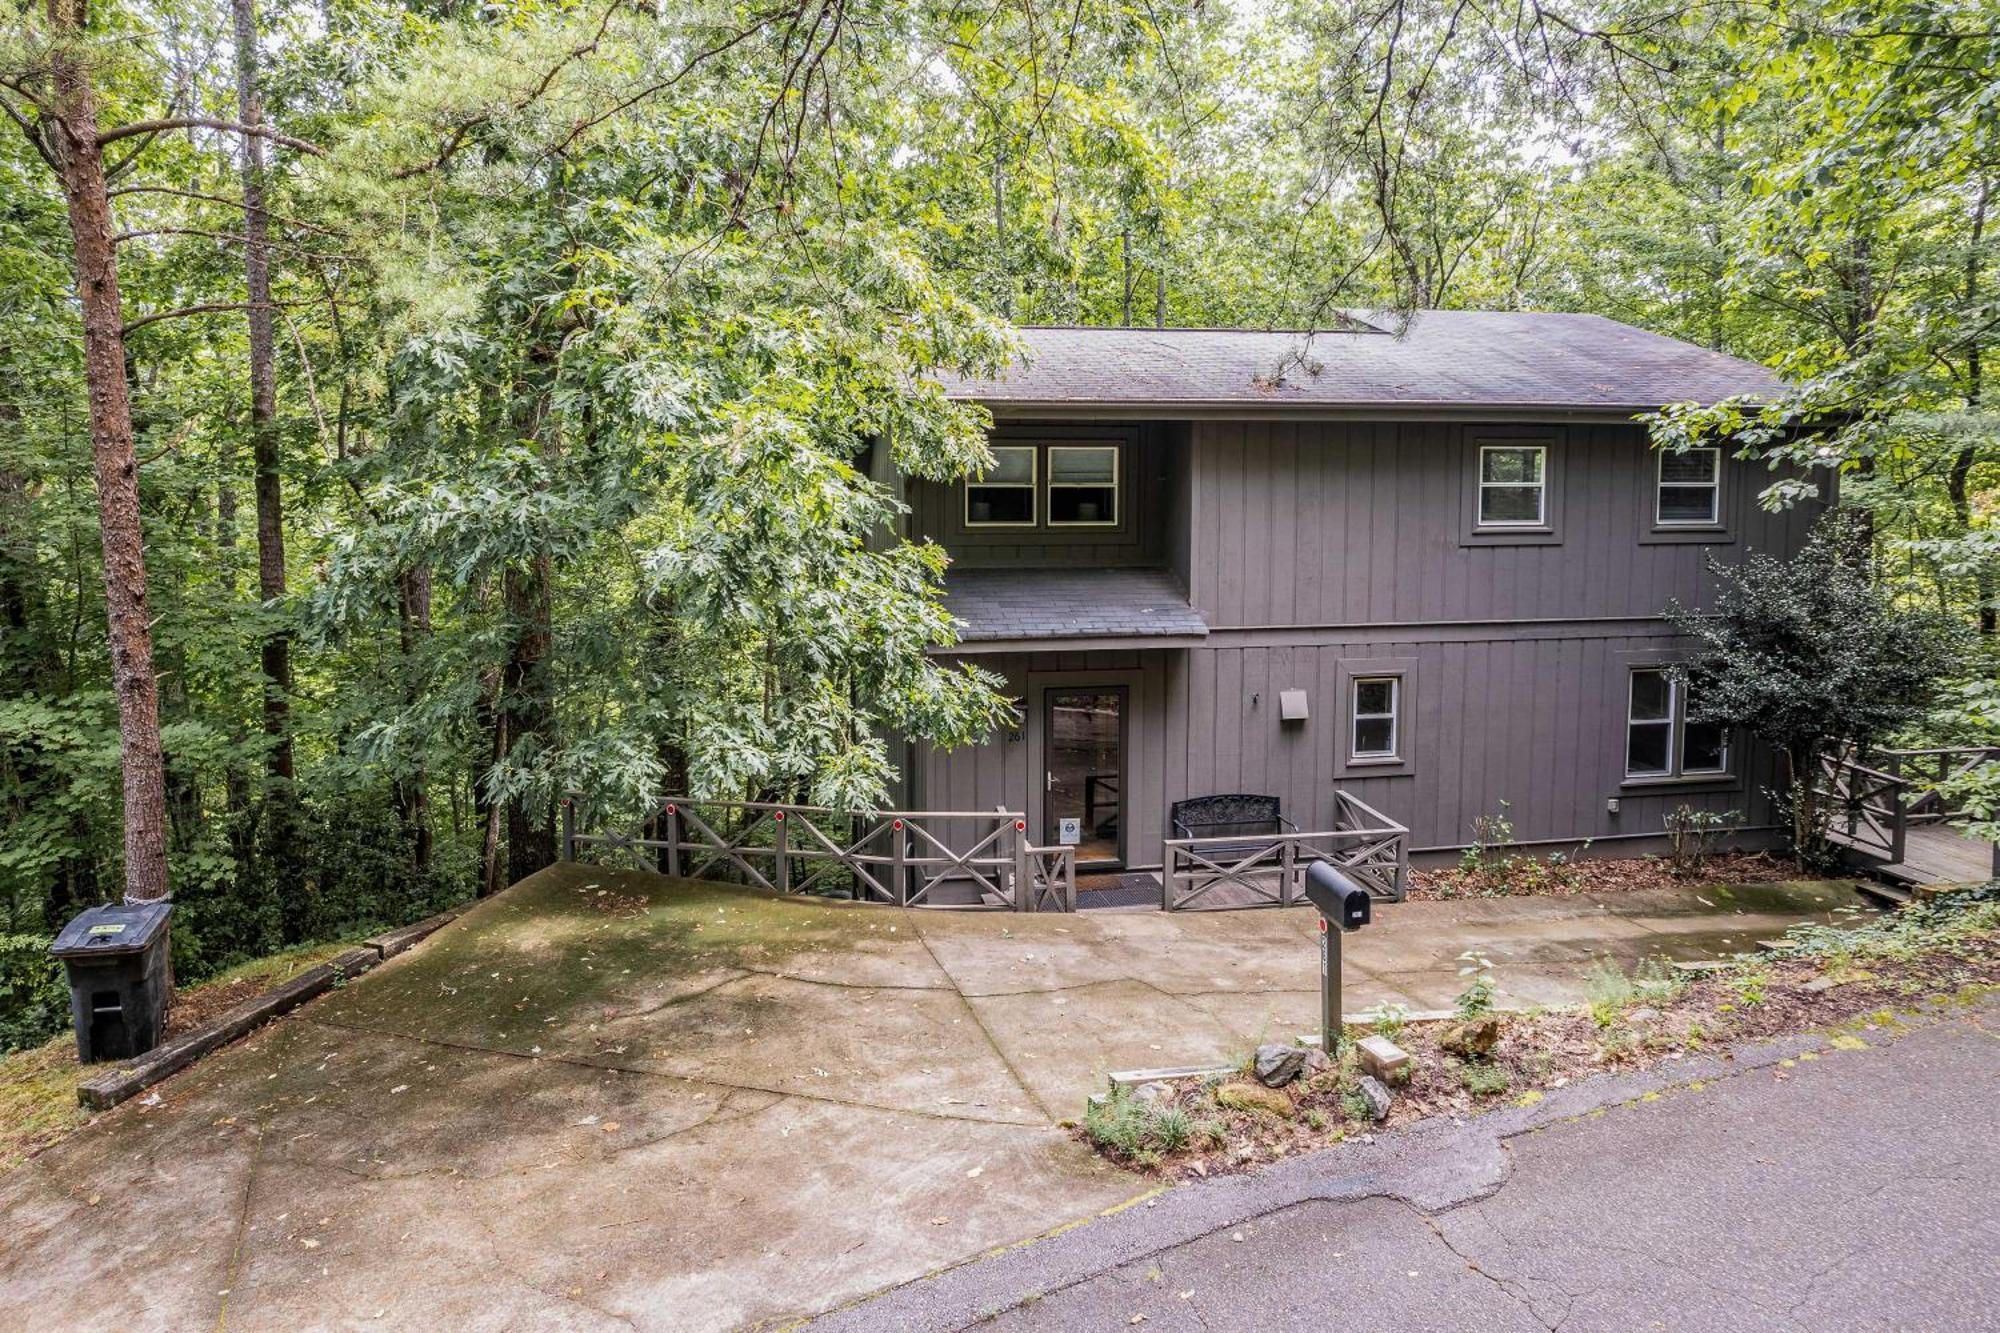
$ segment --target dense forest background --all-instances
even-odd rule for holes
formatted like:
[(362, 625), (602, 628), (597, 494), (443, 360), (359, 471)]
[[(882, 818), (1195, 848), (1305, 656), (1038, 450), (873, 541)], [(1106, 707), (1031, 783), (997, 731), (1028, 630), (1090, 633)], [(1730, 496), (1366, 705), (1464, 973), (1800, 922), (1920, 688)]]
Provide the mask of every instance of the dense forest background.
[[(953, 477), (984, 458), (979, 411), (945, 402), (933, 374), (998, 365), (1017, 322), (1333, 327), (1348, 307), (1590, 310), (1775, 365), (1799, 387), (1776, 409), (1670, 413), (1663, 443), (1721, 431), (1750, 454), (1837, 464), (1846, 500), (1869, 511), (1881, 578), (1992, 636), (2000, 562), (2000, 444), (1984, 381), (2000, 318), (1993, 273), (2000, 173), (2000, 12), (1977, 0), (1584, 0), (1574, 5), (1367, 0), (1176, 3), (1172, 0), (576, 0), (12, 1), (0, 33), (0, 150), (0, 1046), (52, 1022), (49, 933), (82, 905), (170, 881), (181, 975), (379, 921), (405, 920), (549, 861), (558, 792), (632, 812), (667, 790), (785, 793), (862, 808), (884, 787), (883, 729), (953, 742), (1005, 721), (990, 679), (924, 658), (947, 635), (934, 550), (871, 545), (889, 503), (855, 466), (871, 438), (917, 474)], [(1993, 657), (1983, 645), (1931, 734), (1960, 741), (2000, 733)], [(106, 413), (123, 390), (143, 540), (121, 544)], [(148, 601), (107, 605), (106, 558), (126, 573), (142, 560)], [(85, 338), (93, 293), (113, 263), (123, 309)], [(120, 765), (152, 691), (158, 759)], [(127, 670), (143, 636), (153, 671)]]

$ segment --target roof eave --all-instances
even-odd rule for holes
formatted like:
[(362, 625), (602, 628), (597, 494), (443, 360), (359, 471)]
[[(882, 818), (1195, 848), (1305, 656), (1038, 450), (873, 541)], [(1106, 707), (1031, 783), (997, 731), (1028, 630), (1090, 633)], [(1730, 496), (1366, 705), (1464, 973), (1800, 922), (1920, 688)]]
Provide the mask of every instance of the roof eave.
[(1659, 411), (1665, 404), (1486, 403), (1423, 403), (1401, 402), (1345, 403), (1252, 402), (1229, 400), (1046, 400), (991, 399), (972, 394), (953, 394), (955, 400), (983, 403), (996, 419), (1025, 420), (1084, 419), (1152, 420), (1195, 420), (1260, 419), (1313, 420), (1502, 421), (1630, 423), (1641, 414)]

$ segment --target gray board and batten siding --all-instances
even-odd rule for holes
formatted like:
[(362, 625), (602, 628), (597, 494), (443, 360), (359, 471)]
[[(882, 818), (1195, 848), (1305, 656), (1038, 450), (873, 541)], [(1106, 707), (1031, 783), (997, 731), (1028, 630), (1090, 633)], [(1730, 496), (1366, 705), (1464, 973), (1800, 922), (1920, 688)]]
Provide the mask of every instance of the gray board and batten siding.
[[(1346, 358), (1406, 395), (1393, 409), (1315, 400), (1240, 398), (1222, 392), (1243, 369), (1218, 370), (1206, 336), (1169, 337), (1180, 379), (1155, 375), (1119, 402), (1105, 376), (1156, 331), (1030, 331), (1044, 371), (1023, 389), (980, 392), (996, 414), (995, 442), (1118, 442), (1125, 485), (1116, 529), (995, 533), (970, 530), (959, 486), (910, 482), (908, 531), (949, 549), (969, 607), (1021, 607), (1039, 587), (1075, 599), (1089, 569), (1163, 571), (1183, 593), (1171, 638), (1145, 638), (1145, 619), (1108, 608), (1100, 635), (970, 624), (959, 654), (1001, 674), (1025, 709), (1022, 729), (952, 753), (914, 746), (909, 797), (919, 808), (1040, 810), (1043, 691), (1056, 686), (1122, 686), (1126, 691), (1126, 863), (1156, 866), (1167, 806), (1184, 797), (1231, 792), (1275, 793), (1302, 829), (1330, 827), (1336, 786), (1409, 827), (1417, 851), (1464, 846), (1474, 818), (1506, 807), (1519, 841), (1646, 845), (1674, 805), (1742, 812), (1753, 834), (1777, 823), (1765, 792), (1777, 774), (1771, 757), (1734, 737), (1727, 776), (1662, 782), (1625, 778), (1625, 727), (1631, 669), (1673, 661), (1678, 647), (1659, 614), (1669, 599), (1700, 606), (1713, 590), (1704, 557), (1797, 549), (1820, 506), (1770, 514), (1755, 499), (1772, 475), (1733, 459), (1723, 466), (1717, 524), (1669, 528), (1655, 522), (1658, 456), (1630, 412), (1664, 389), (1695, 382), (1711, 397), (1772, 383), (1757, 367), (1591, 317), (1464, 317), (1399, 380), (1380, 366), (1384, 343)], [(1479, 445), (1515, 442), (1547, 448), (1546, 522), (1537, 529), (1482, 530), (1474, 509)], [(1350, 764), (1347, 747), (1352, 678), (1381, 673), (1402, 680), (1401, 743), (1394, 763)], [(1511, 342), (1497, 365), (1470, 369), (1454, 359), (1468, 327), (1549, 328), (1555, 320), (1554, 352)], [(1635, 363), (1638, 389), (1574, 360), (1608, 325), (1611, 356)], [(1278, 694), (1305, 690), (1308, 719), (1280, 721)], [(1143, 576), (1105, 582), (1114, 598), (1148, 590)], [(1069, 392), (1072, 416), (1057, 416), (1058, 402), (1024, 395)], [(1066, 370), (1049, 365), (1057, 353), (1080, 359)]]

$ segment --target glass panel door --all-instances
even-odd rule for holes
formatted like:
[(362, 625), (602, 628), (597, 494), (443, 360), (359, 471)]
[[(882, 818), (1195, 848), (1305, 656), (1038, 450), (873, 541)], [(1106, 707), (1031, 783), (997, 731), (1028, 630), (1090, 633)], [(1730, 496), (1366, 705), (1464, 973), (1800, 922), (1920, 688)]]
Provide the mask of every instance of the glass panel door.
[(1125, 689), (1078, 690), (1051, 688), (1045, 694), (1045, 845), (1075, 845), (1078, 865), (1123, 863), (1122, 774)]

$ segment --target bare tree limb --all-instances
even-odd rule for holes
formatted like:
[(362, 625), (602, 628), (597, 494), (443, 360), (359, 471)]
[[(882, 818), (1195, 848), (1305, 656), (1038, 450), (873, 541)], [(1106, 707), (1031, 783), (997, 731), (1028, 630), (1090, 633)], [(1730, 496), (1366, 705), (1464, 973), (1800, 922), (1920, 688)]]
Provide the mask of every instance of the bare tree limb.
[(317, 146), (281, 133), (264, 126), (249, 126), (233, 121), (202, 117), (174, 117), (160, 120), (137, 122), (99, 133), (96, 141), (99, 148), (119, 140), (177, 129), (201, 128), (264, 138), (281, 145), (316, 156), (325, 156), (325, 151)]

